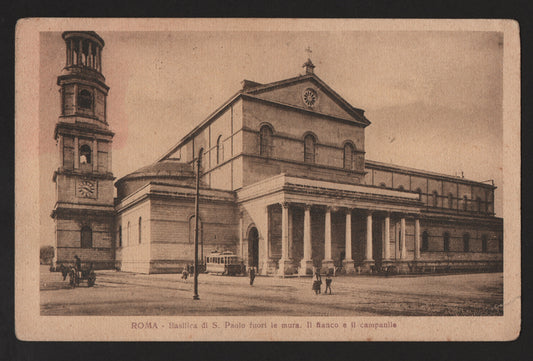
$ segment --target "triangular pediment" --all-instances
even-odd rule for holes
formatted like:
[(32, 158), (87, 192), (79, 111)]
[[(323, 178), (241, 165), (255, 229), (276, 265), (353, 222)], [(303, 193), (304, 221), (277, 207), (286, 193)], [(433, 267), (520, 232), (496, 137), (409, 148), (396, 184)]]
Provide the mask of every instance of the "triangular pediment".
[[(371, 124), (364, 115), (364, 111), (360, 109), (352, 107), (348, 102), (335, 92), (314, 74), (306, 75), (274, 83), (266, 84), (259, 84), (248, 81), (243, 93), (260, 99), (293, 107), (320, 114), (353, 121), (365, 125)], [(308, 98), (311, 93), (311, 100)]]

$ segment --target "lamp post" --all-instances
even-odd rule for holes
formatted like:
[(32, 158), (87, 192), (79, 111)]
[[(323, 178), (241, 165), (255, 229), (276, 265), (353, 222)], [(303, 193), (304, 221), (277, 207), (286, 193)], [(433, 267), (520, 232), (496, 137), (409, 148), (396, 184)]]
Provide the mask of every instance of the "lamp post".
[(199, 300), (198, 289), (198, 248), (199, 224), (198, 220), (199, 216), (199, 185), (200, 177), (201, 155), (201, 150), (197, 158), (196, 171), (196, 185), (195, 208), (195, 230), (194, 253), (194, 293), (193, 300)]

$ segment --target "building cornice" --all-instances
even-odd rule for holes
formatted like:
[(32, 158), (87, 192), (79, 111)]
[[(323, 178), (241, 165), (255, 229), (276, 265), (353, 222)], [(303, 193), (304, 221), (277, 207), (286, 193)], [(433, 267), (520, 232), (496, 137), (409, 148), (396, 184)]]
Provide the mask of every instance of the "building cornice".
[[(91, 138), (91, 135), (97, 134), (113, 138), (112, 137), (116, 134), (114, 132), (108, 129), (102, 128), (98, 126), (92, 125), (88, 123), (79, 122), (73, 123), (61, 122), (61, 121), (56, 124), (54, 135), (54, 139), (57, 139), (58, 133), (61, 132), (67, 133), (71, 135), (85, 136)], [(61, 118), (65, 118), (68, 116), (64, 116)], [(76, 117), (75, 115), (71, 117)], [(111, 139), (107, 140), (110, 141)]]
[[(134, 192), (118, 202), (115, 206), (116, 212), (120, 213), (147, 199), (159, 198), (160, 199), (177, 199), (188, 200), (194, 203), (195, 193), (195, 187), (190, 187), (160, 182), (149, 182)], [(235, 203), (235, 193), (232, 191), (214, 190), (209, 188), (201, 187), (200, 190), (200, 201), (202, 201), (213, 203)], [(225, 196), (224, 196), (220, 193), (225, 193)]]
[(283, 103), (255, 96), (251, 94), (242, 94), (243, 98), (256, 101), (266, 103), (278, 107), (291, 110), (297, 112), (321, 118), (325, 118), (346, 124), (362, 126), (364, 128), (370, 124), (357, 119), (351, 118), (352, 119), (338, 117), (333, 115), (318, 112), (315, 110), (313, 110), (291, 104)]
[(105, 180), (109, 180), (113, 181), (115, 178), (112, 173), (108, 172), (104, 173), (84, 172), (77, 170), (72, 170), (61, 167), (54, 171), (53, 179), (54, 183), (56, 180), (58, 175), (62, 175), (73, 176), (78, 177), (84, 179)]
[(73, 217), (85, 216), (98, 217), (113, 217), (115, 214), (115, 208), (111, 205), (88, 204), (84, 203), (57, 202), (51, 214), (52, 219), (53, 218), (59, 217), (63, 218), (72, 216)]
[(458, 183), (468, 185), (473, 185), (480, 186), (485, 188), (496, 189), (497, 187), (490, 184), (483, 183), (476, 181), (466, 179), (444, 174), (428, 171), (411, 168), (390, 164), (365, 159), (365, 168), (380, 170), (408, 175), (416, 176), (433, 179), (449, 181), (454, 183)]

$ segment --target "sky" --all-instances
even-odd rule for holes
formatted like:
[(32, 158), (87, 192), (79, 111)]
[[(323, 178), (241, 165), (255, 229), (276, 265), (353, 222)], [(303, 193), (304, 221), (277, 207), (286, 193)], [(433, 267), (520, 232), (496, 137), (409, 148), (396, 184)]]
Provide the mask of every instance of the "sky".
[[(170, 31), (114, 32), (96, 30), (105, 42), (102, 58), (102, 72), (110, 89), (107, 101), (107, 121), (115, 134), (112, 151), (113, 173), (117, 179), (137, 169), (154, 162), (193, 128), (240, 89), (242, 80), (246, 79), (262, 83), (273, 82), (303, 74), (302, 64), (310, 57), (315, 65), (315, 74), (352, 105), (365, 110), (365, 114), (372, 124), (366, 128), (365, 150), (367, 159), (452, 175), (463, 174), (465, 178), (478, 181), (494, 180), (497, 187), (495, 203), (496, 216), (502, 216), (503, 121), (502, 116), (503, 76), (503, 35), (497, 32), (465, 31)], [(42, 32), (40, 36), (39, 116), (40, 200), (41, 244), (53, 244), (54, 226), (50, 214), (55, 202), (53, 174), (58, 165), (58, 154), (53, 134), (60, 110), (60, 102), (57, 78), (65, 64), (65, 45), (60, 32)]]

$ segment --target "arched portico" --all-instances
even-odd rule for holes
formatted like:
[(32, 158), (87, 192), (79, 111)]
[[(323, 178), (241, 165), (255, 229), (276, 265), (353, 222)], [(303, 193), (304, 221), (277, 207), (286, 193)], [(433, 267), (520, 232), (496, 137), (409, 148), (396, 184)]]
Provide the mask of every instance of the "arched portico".
[(259, 267), (259, 234), (257, 229), (253, 224), (248, 230), (247, 234), (248, 246), (248, 261), (247, 263), (248, 267)]

